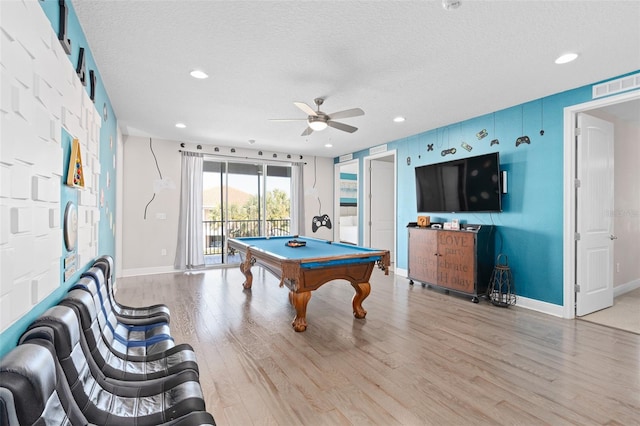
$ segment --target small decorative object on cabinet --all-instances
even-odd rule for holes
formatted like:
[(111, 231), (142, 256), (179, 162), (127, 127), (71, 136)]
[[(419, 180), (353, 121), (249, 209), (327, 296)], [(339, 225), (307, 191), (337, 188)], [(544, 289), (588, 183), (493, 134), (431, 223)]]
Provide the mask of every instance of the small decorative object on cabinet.
[(512, 276), (510, 268), (508, 264), (508, 257), (503, 254), (499, 254), (497, 258), (496, 263), (491, 279), (490, 285), (487, 291), (487, 295), (493, 305), (501, 307), (508, 307), (516, 304), (516, 297), (514, 289)]
[(475, 304), (479, 302), (478, 296), (486, 294), (493, 268), (494, 252), (494, 227), (490, 225), (467, 225), (459, 230), (445, 230), (438, 228), (422, 228), (409, 226), (408, 273), (411, 285), (416, 281), (421, 282), (423, 287), (428, 285), (470, 296)]

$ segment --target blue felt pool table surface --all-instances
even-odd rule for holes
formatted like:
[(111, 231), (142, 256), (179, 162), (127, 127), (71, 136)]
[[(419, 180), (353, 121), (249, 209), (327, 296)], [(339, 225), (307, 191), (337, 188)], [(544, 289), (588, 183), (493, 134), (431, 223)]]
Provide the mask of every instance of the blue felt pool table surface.
[[(276, 237), (247, 237), (235, 238), (233, 239), (249, 246), (254, 250), (261, 250), (284, 259), (297, 260), (305, 260), (309, 259), (320, 260), (323, 258), (347, 258), (351, 257), (366, 258), (373, 260), (380, 258), (380, 250), (324, 240), (320, 239), (298, 236), (280, 236)], [(288, 247), (287, 242), (293, 239), (306, 242), (306, 245), (301, 247)]]

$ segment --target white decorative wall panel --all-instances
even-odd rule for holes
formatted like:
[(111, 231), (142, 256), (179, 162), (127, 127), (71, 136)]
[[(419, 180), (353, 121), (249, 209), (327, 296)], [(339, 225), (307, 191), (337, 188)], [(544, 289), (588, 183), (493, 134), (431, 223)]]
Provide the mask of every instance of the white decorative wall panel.
[(11, 184), (10, 175), (11, 177), (10, 168), (11, 166), (3, 164), (0, 164), (0, 198), (9, 198), (11, 195)]
[[(48, 141), (44, 141), (36, 138), (34, 146), (37, 151), (33, 153), (33, 157), (36, 161), (33, 167), (33, 173), (45, 176), (50, 176), (55, 175), (59, 177), (62, 173), (63, 152), (60, 144), (50, 140)], [(57, 191), (59, 194), (59, 185)]]
[(38, 105), (36, 104), (34, 107), (34, 125), (35, 131), (37, 136), (44, 140), (50, 140), (52, 136), (52, 118), (50, 113), (46, 110), (44, 106)]
[(35, 132), (35, 126), (25, 120), (24, 123), (29, 126), (21, 126), (24, 130), (17, 137), (13, 148), (15, 159), (23, 163), (31, 165), (37, 163), (39, 152), (37, 151), (40, 141)]
[(0, 246), (0, 259), (2, 259), (2, 268), (0, 268), (0, 278), (2, 285), (0, 285), (0, 297), (10, 292), (13, 287), (14, 283), (13, 262), (15, 250), (7, 245), (6, 245)]
[(42, 261), (42, 259), (34, 259), (33, 255), (35, 246), (35, 236), (27, 234), (14, 234), (11, 239), (11, 244), (14, 249), (13, 258), (13, 276), (14, 282), (19, 279), (30, 276), (36, 264)]
[(58, 191), (58, 199), (59, 197), (59, 190), (58, 185), (53, 184), (60, 184), (51, 178), (41, 176), (32, 176), (32, 199), (35, 201), (46, 201), (51, 202), (56, 201), (54, 192)]
[(49, 227), (52, 228), (59, 228), (60, 220), (60, 210), (58, 206), (49, 209)]
[(84, 215), (78, 230), (77, 265), (81, 267), (97, 256), (99, 214), (98, 210), (99, 139), (101, 116), (77, 77), (74, 67), (58, 41), (49, 21), (37, 0), (2, 1), (0, 17), (0, 144), (0, 332), (6, 330), (10, 325), (61, 286), (61, 266), (66, 252), (63, 248), (61, 217), (65, 207), (61, 205), (62, 186), (67, 177), (63, 175), (63, 165), (68, 159), (63, 158), (63, 128), (81, 142), (83, 166), (88, 189), (77, 189)]
[(59, 286), (59, 277), (57, 273), (54, 272), (60, 268), (59, 262), (52, 262), (46, 272), (40, 275), (35, 276), (32, 280), (32, 303), (39, 303)]
[(2, 67), (0, 67), (0, 112), (7, 113), (12, 111), (12, 89), (9, 83), (9, 78), (4, 76), (6, 73)]
[(45, 109), (50, 110), (51, 108), (51, 99), (53, 96), (53, 90), (43, 78), (36, 72), (34, 75), (34, 84), (33, 88), (34, 92), (34, 96), (42, 105)]
[(33, 231), (32, 225), (33, 219), (32, 212), (33, 214), (32, 208), (26, 207), (13, 207), (10, 212), (11, 224), (11, 233), (14, 234), (24, 233)]
[(15, 283), (16, 285), (6, 294), (0, 296), (0, 318), (3, 323), (12, 323), (30, 310), (32, 306), (31, 299), (31, 286), (29, 280), (20, 280)]
[(40, 206), (36, 207), (33, 207), (32, 211), (33, 225), (33, 231), (34, 235), (39, 236), (47, 236), (50, 231), (49, 222), (49, 209), (45, 206)]
[(3, 32), (2, 36), (7, 37), (12, 41), (18, 36), (26, 20), (21, 22), (19, 19), (13, 19), (14, 16), (22, 16), (26, 18), (28, 11), (25, 4), (16, 1), (14, 2), (4, 2), (2, 6), (2, 12), (0, 15), (0, 26)]
[(8, 243), (9, 241), (10, 224), (9, 215), (9, 210), (8, 206), (4, 205), (0, 205), (0, 247)]
[(16, 82), (11, 88), (12, 92), (12, 111), (29, 122), (32, 118), (33, 102), (28, 97), (27, 92), (28, 94), (27, 88), (22, 86), (20, 83)]
[[(29, 88), (33, 82), (33, 60), (29, 54), (20, 43), (15, 40), (9, 43), (3, 43), (3, 50), (2, 54), (4, 63), (10, 64), (11, 68), (6, 67), (12, 75), (16, 83), (14, 86), (24, 89)], [(26, 99), (23, 99), (22, 103), (26, 108), (28, 104)], [(17, 112), (20, 110), (16, 110), (14, 105), (14, 111)]]
[(24, 200), (31, 198), (31, 170), (30, 166), (23, 164), (19, 161), (17, 161), (11, 166), (10, 171), (11, 174), (9, 179), (11, 183), (11, 197), (15, 199)]

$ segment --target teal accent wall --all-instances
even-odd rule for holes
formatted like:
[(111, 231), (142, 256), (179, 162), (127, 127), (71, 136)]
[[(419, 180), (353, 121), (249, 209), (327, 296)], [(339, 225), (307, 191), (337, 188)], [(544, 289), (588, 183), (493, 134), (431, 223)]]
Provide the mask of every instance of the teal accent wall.
[[(456, 217), (463, 223), (496, 225), (496, 254), (503, 253), (507, 255), (512, 270), (516, 293), (521, 296), (556, 305), (563, 305), (563, 180), (564, 108), (592, 100), (592, 86), (588, 85), (460, 122), (387, 143), (387, 149), (397, 151), (397, 268), (408, 269), (407, 223), (416, 221), (417, 214), (414, 168), (418, 166), (473, 156), (496, 151), (500, 153), (501, 169), (508, 173), (508, 193), (503, 195), (502, 213), (475, 213), (431, 214), (431, 222), (444, 222)], [(362, 150), (352, 155), (359, 160), (359, 171), (363, 173), (363, 158), (368, 156), (369, 150)], [(529, 136), (532, 143), (515, 146), (516, 138), (525, 135)], [(448, 148), (456, 148), (456, 154), (442, 156), (441, 151)], [(489, 135), (480, 140), (475, 135), (485, 128)], [(470, 153), (460, 145), (463, 141), (472, 146)], [(359, 201), (363, 201), (362, 181), (360, 182)], [(493, 139), (498, 139), (499, 144), (490, 145)], [(428, 144), (433, 144), (433, 151), (428, 151)], [(412, 164), (407, 165), (408, 156)]]
[[(100, 211), (98, 254), (115, 256), (115, 230), (116, 188), (115, 175), (117, 140), (117, 120), (88, 44), (70, 0), (66, 0), (68, 10), (67, 37), (72, 40), (71, 53), (68, 57), (75, 69), (77, 63), (80, 47), (85, 47), (85, 65), (88, 81), (90, 69), (98, 76), (95, 91), (95, 107), (102, 116), (103, 110), (107, 110), (107, 120), (103, 120), (100, 132), (100, 199), (98, 203)], [(60, 286), (56, 290), (0, 335), (0, 358), (13, 348), (28, 325), (50, 307), (58, 303), (81, 274), (89, 268), (91, 262), (78, 266), (78, 271), (65, 282), (63, 259), (61, 259), (60, 270)], [(71, 149), (72, 136), (63, 129), (61, 141), (63, 150), (62, 178), (60, 207), (61, 225), (64, 218), (64, 208), (69, 200), (78, 204), (78, 190), (64, 185)], [(38, 1), (50, 22), (54, 32), (58, 33), (60, 7), (58, 0)], [(63, 257), (68, 253), (61, 240)], [(86, 90), (90, 95), (90, 84), (87, 82)]]

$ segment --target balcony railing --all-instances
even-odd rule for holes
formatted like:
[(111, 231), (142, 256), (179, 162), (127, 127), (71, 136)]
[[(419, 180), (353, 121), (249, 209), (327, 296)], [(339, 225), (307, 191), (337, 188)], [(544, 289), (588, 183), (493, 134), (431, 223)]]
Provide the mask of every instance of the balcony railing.
[(227, 221), (228, 233), (224, 232), (224, 221), (203, 221), (204, 247), (204, 255), (222, 254), (226, 242), (225, 237), (230, 238), (256, 236), (266, 235), (267, 236), (281, 236), (290, 234), (290, 219), (272, 219), (266, 221), (266, 232), (262, 231), (261, 221), (257, 220), (231, 220)]

